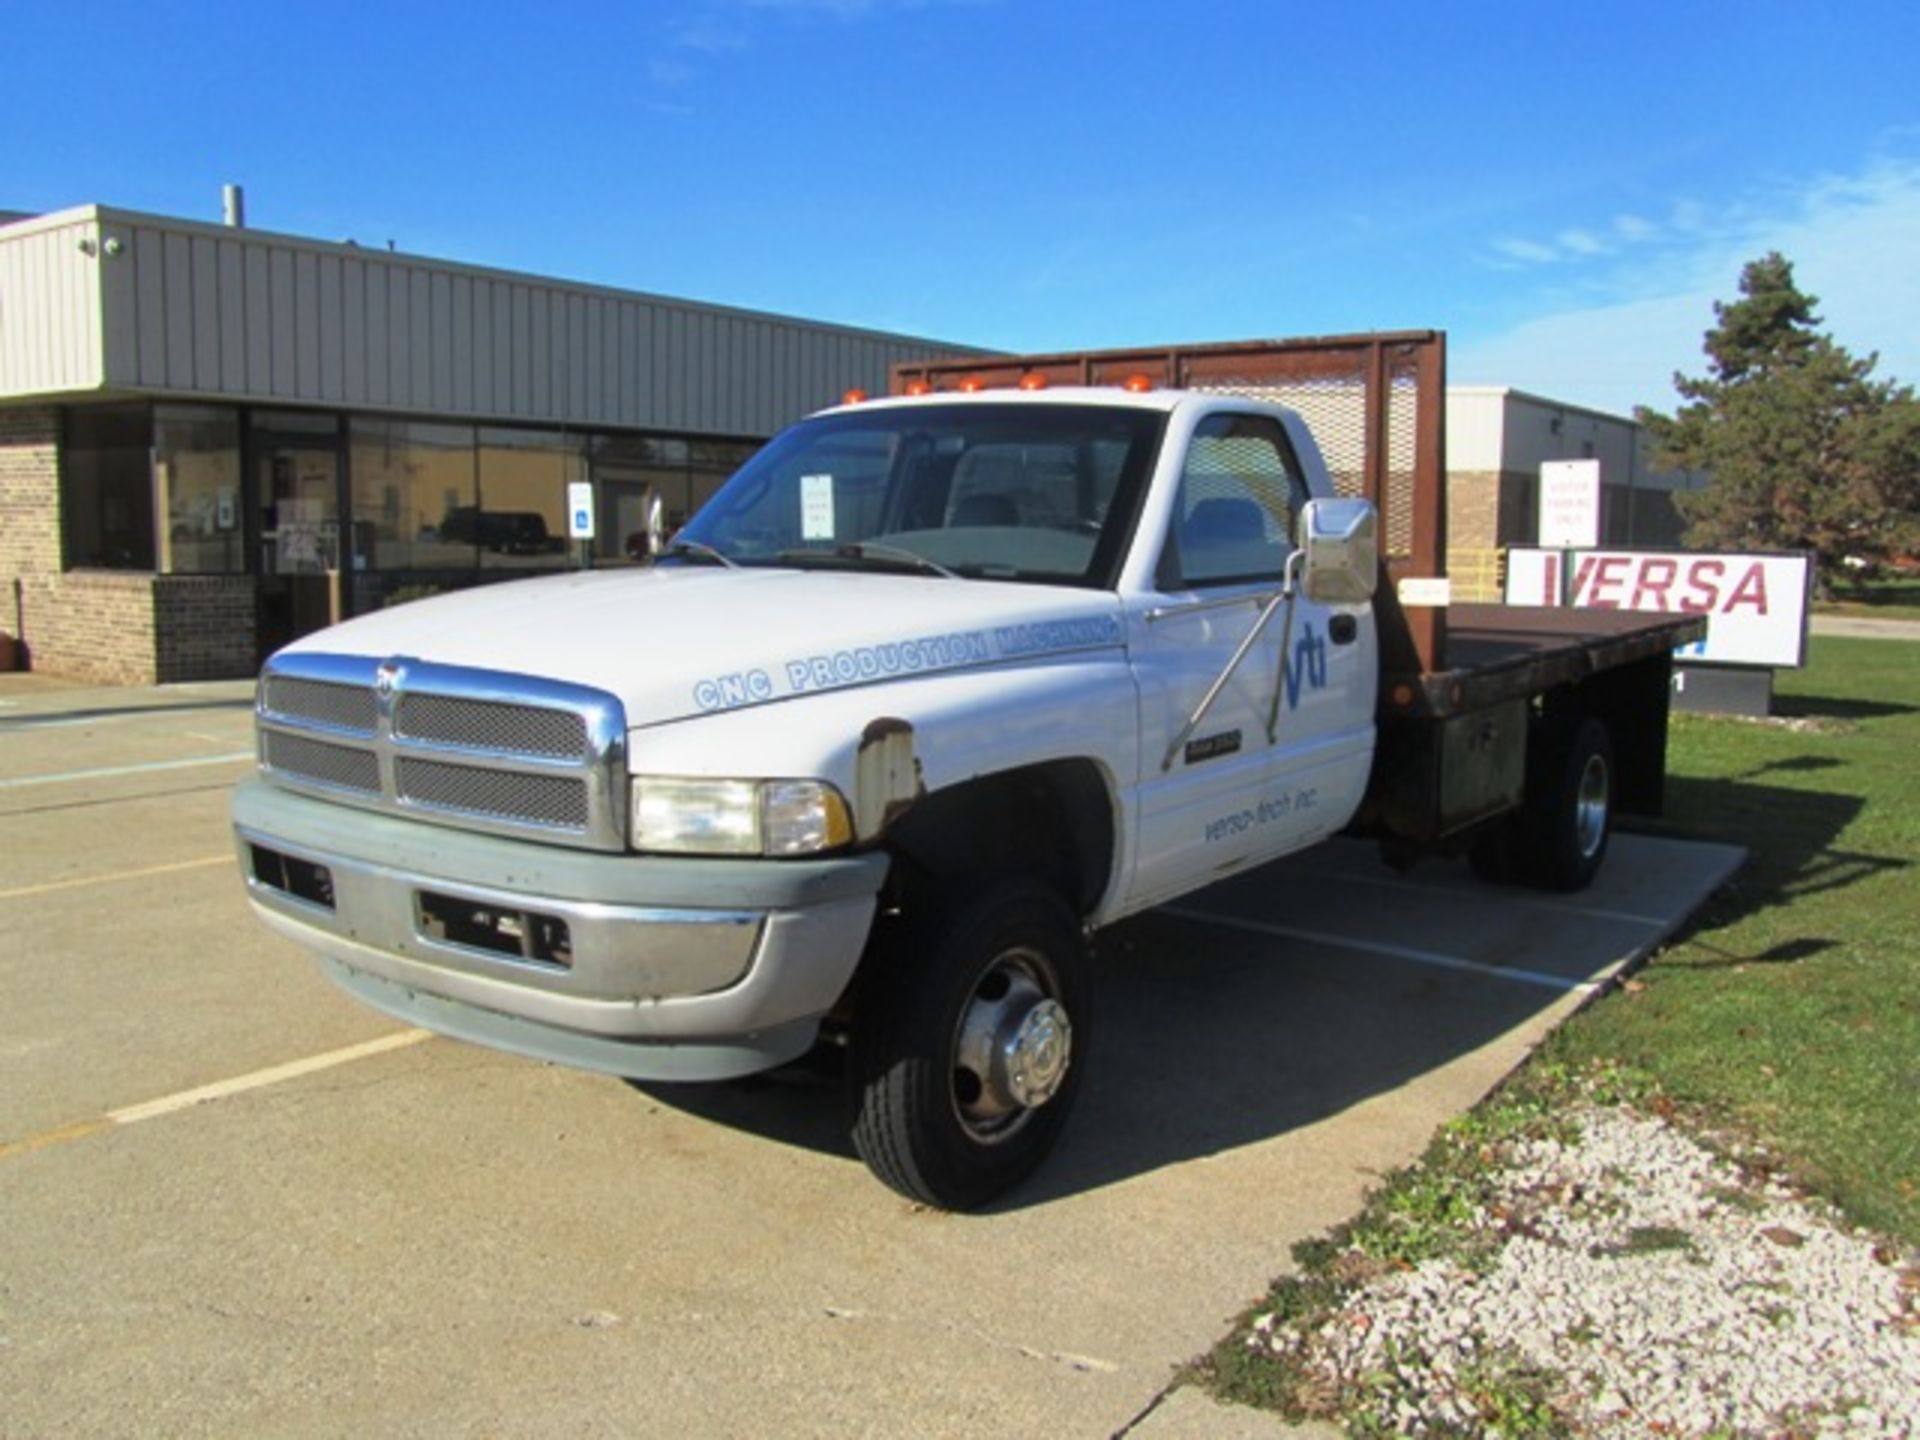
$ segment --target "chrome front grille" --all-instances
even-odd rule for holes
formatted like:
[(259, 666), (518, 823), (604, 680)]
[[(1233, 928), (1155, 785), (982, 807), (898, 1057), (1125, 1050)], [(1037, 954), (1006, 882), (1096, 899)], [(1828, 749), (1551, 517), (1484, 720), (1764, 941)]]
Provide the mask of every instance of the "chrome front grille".
[(580, 778), (503, 772), (404, 756), (396, 757), (396, 790), (402, 802), (428, 808), (488, 816), (534, 825), (585, 831), (590, 819), (586, 782)]
[(578, 713), (431, 694), (406, 694), (395, 707), (395, 733), (408, 738), (460, 747), (579, 760), (587, 755), (589, 744), (585, 719)]
[(471, 829), (520, 834), (596, 849), (621, 850), (625, 841), (625, 717), (619, 701), (604, 692), (527, 676), (409, 660), (301, 653), (276, 657), (262, 677), (256, 706), (261, 770), (276, 783), (350, 803)]
[(370, 749), (314, 739), (278, 731), (263, 731), (261, 737), (261, 760), (267, 768), (300, 776), (314, 783), (378, 795), (381, 788), (378, 756)]
[(376, 696), (370, 687), (297, 679), (286, 675), (269, 674), (263, 682), (262, 707), (283, 716), (333, 728), (358, 731), (372, 736), (377, 724)]

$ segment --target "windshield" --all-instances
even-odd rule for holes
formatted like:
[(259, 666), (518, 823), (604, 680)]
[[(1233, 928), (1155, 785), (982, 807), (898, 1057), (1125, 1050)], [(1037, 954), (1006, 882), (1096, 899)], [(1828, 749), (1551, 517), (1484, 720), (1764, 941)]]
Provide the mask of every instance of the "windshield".
[(880, 408), (819, 417), (785, 431), (749, 461), (678, 535), (692, 563), (704, 548), (740, 565), (848, 567), (1107, 588), (1112, 585), (1166, 421), (1161, 411), (1102, 406), (978, 403)]

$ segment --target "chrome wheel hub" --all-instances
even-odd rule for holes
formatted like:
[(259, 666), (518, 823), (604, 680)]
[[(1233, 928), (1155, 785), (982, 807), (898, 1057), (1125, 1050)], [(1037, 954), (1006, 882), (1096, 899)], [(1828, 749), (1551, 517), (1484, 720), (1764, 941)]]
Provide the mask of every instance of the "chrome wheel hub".
[(1610, 796), (1610, 788), (1606, 762), (1600, 754), (1592, 754), (1588, 759), (1581, 773), (1575, 804), (1576, 842), (1582, 859), (1591, 859), (1599, 850), (1606, 836)]
[(1014, 950), (998, 958), (982, 976), (960, 1018), (955, 1039), (951, 1094), (958, 1118), (974, 1139), (989, 1143), (1005, 1138), (1023, 1125), (1033, 1111), (1057, 1096), (1070, 1068), (1072, 1028), (1067, 1010), (1043, 988), (1042, 977), (1049, 973), (1037, 954)]

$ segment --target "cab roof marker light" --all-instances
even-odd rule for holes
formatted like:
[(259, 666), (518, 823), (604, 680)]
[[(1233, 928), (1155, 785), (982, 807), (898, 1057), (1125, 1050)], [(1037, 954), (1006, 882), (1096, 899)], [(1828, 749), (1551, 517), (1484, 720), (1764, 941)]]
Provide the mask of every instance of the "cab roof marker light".
[(1129, 393), (1148, 393), (1154, 389), (1153, 382), (1150, 377), (1143, 373), (1136, 373), (1126, 377), (1122, 384), (1122, 388)]
[(979, 376), (969, 376), (962, 379), (958, 384), (957, 388), (960, 392), (969, 394), (981, 392), (985, 387), (985, 383)]
[(868, 392), (859, 388), (850, 388), (842, 394), (841, 401), (842, 405), (855, 405), (865, 402), (869, 397)]
[(917, 397), (932, 394), (934, 387), (930, 382), (922, 379), (909, 382), (906, 386), (904, 393), (910, 397)]
[(1038, 391), (1047, 389), (1049, 382), (1045, 375), (1036, 371), (1031, 371), (1022, 375), (1018, 382), (1018, 388), (1024, 391)]

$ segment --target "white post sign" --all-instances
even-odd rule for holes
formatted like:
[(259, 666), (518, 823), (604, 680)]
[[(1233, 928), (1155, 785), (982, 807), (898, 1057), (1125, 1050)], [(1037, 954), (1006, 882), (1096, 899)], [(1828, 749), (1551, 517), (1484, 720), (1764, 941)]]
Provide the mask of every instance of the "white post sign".
[(591, 482), (583, 481), (568, 482), (569, 537), (575, 540), (592, 540), (595, 536), (593, 487)]
[(1544, 548), (1590, 548), (1599, 544), (1601, 516), (1601, 472), (1599, 459), (1545, 461), (1541, 463), (1538, 544)]

